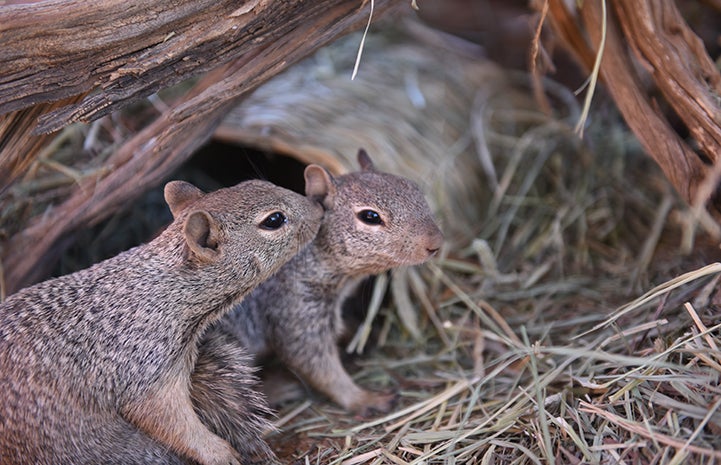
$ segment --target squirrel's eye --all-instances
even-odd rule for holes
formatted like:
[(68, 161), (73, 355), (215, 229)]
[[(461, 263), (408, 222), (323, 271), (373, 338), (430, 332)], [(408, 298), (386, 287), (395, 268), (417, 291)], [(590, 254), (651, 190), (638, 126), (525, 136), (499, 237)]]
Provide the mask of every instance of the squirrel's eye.
[(260, 224), (260, 228), (268, 230), (276, 230), (283, 226), (287, 222), (287, 218), (280, 212), (275, 212), (268, 215)]
[(358, 219), (367, 224), (372, 225), (381, 225), (384, 223), (379, 213), (375, 211), (368, 209), (360, 211), (357, 215)]

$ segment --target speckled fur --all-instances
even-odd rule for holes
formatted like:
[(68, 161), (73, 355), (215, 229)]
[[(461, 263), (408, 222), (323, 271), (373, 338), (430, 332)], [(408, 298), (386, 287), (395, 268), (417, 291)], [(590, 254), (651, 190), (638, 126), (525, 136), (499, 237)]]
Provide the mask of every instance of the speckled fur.
[[(318, 203), (264, 181), (251, 181), (207, 194), (187, 183), (176, 181), (166, 185), (166, 198), (175, 219), (157, 239), (78, 272), (38, 284), (10, 296), (0, 308), (0, 464), (175, 464), (179, 463), (238, 464), (243, 452), (207, 429), (193, 409), (190, 393), (190, 374), (196, 362), (198, 342), (206, 327), (232, 308), (242, 297), (277, 270), (292, 255), (315, 236), (323, 212)], [(254, 417), (266, 411), (264, 400), (256, 395), (247, 400), (245, 410), (260, 429), (266, 421)], [(272, 212), (282, 211), (289, 220), (279, 229), (270, 231), (259, 228), (259, 223)], [(229, 356), (242, 374), (248, 374), (243, 355), (230, 350)]]
[(274, 455), (262, 437), (264, 432), (273, 430), (273, 426), (269, 419), (273, 415), (259, 389), (258, 380), (252, 367), (252, 359), (233, 336), (215, 330), (212, 338), (202, 338), (201, 345), (205, 348), (199, 352), (191, 378), (191, 388), (190, 395), (196, 413), (204, 424), (214, 433), (228, 441), (234, 449), (240, 453), (246, 465), (255, 459), (266, 465), (273, 459)]
[[(403, 265), (419, 264), (430, 258), (442, 245), (443, 237), (418, 186), (407, 179), (377, 171), (368, 156), (361, 150), (358, 157), (362, 170), (335, 178), (318, 165), (310, 165), (306, 170), (306, 195), (321, 202), (326, 211), (317, 237), (273, 277), (261, 285), (210, 331), (209, 338), (217, 331), (233, 334), (256, 357), (274, 352), (287, 367), (309, 385), (323, 393), (349, 411), (362, 415), (390, 410), (395, 399), (394, 394), (372, 392), (357, 386), (342, 366), (337, 341), (342, 332), (341, 305), (362, 278)], [(372, 209), (381, 215), (384, 225), (367, 225), (356, 216), (362, 209)]]

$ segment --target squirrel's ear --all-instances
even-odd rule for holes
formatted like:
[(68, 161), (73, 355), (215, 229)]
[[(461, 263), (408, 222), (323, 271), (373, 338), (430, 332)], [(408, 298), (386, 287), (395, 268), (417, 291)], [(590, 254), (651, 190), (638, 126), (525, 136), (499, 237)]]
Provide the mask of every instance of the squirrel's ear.
[(164, 192), (164, 196), (174, 218), (187, 206), (201, 198), (204, 194), (201, 190), (189, 183), (184, 181), (171, 181), (165, 185)]
[(305, 184), (305, 192), (306, 196), (319, 202), (325, 204), (325, 201), (333, 197), (336, 192), (336, 188), (334, 179), (326, 169), (316, 164), (312, 164), (307, 166), (304, 172)]
[(360, 148), (357, 155), (358, 162), (360, 166), (362, 171), (375, 171), (375, 167), (370, 157), (364, 149)]
[(202, 210), (197, 210), (190, 213), (186, 219), (183, 227), (186, 242), (192, 253), (200, 258), (204, 261), (212, 261), (219, 253), (218, 227), (215, 219), (208, 213)]

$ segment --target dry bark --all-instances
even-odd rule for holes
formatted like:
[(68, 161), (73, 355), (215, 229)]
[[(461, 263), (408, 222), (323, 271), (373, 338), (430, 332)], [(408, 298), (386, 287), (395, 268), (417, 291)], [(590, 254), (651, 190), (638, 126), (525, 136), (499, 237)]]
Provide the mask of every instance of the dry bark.
[[(22, 62), (22, 53), (32, 51), (32, 47), (17, 44), (15, 33), (38, 44), (36, 58), (45, 62), (28, 72), (16, 72), (9, 79), (7, 71), (0, 71), (0, 101), (4, 102), (3, 111), (10, 111), (39, 102), (93, 91), (79, 103), (44, 115), (40, 130), (54, 129), (75, 120), (93, 119), (154, 91), (225, 61), (223, 65), (206, 74), (186, 96), (122, 146), (108, 162), (115, 169), (107, 175), (85, 179), (70, 198), (41, 218), (35, 218), (28, 227), (5, 244), (3, 260), (6, 292), (10, 293), (36, 280), (44, 270), (43, 262), (51, 260), (60, 240), (76, 228), (96, 223), (136, 196), (159, 182), (210, 137), (224, 115), (247, 92), (316, 49), (344, 33), (360, 27), (368, 20), (369, 5), (349, 0), (328, 0), (320, 2), (248, 2), (239, 7), (236, 2), (203, 2), (204, 10), (194, 1), (164, 2), (142, 12), (124, 1), (101, 0), (90, 4), (93, 8), (108, 7), (101, 15), (87, 13), (89, 2), (63, 1), (47, 2), (56, 8), (55, 14), (33, 15), (8, 14), (6, 8), (0, 8), (1, 37), (6, 39), (11, 28), (13, 42), (18, 49), (2, 52), (3, 61)], [(55, 39), (42, 46), (53, 34), (52, 18), (75, 18), (64, 21), (55, 34), (65, 34), (65, 27), (72, 29), (64, 47)], [(390, 10), (395, 2), (375, 0), (374, 19)], [(97, 22), (99, 29), (88, 32), (79, 20)], [(132, 30), (113, 37), (112, 30), (121, 25)], [(114, 27), (105, 26), (102, 17), (113, 18)], [(63, 66), (68, 66), (67, 75), (63, 74)], [(149, 13), (147, 24), (141, 19)]]
[[(718, 219), (721, 204), (711, 196), (698, 198), (703, 183), (711, 176), (721, 148), (721, 109), (718, 96), (721, 92), (721, 77), (707, 53), (702, 42), (684, 21), (674, 2), (647, 0), (628, 2), (621, 0), (611, 0), (607, 17), (608, 23), (605, 47), (600, 70), (603, 84), (608, 89), (625, 120), (650, 156), (657, 162), (680, 195), (690, 204), (707, 204)], [(583, 2), (580, 11), (580, 24), (561, 0), (549, 0), (552, 24), (566, 45), (586, 69), (590, 71), (601, 36), (602, 13), (599, 1)], [(699, 149), (699, 154), (674, 130), (667, 115), (660, 111), (642, 80), (635, 63), (641, 63), (647, 70), (657, 88), (688, 129)], [(582, 31), (588, 32), (588, 40)]]
[[(332, 1), (313, 2), (295, 1), (250, 0), (240, 3), (234, 0), (180, 0), (172, 2), (149, 2), (142, 0), (54, 0), (33, 4), (0, 7), (0, 80), (0, 114), (94, 90), (79, 103), (52, 112), (41, 118), (38, 132), (54, 131), (72, 121), (89, 121), (187, 78), (207, 71), (287, 34), (313, 18), (342, 6), (344, 2)], [(362, 2), (347, 2), (346, 8), (358, 8)]]

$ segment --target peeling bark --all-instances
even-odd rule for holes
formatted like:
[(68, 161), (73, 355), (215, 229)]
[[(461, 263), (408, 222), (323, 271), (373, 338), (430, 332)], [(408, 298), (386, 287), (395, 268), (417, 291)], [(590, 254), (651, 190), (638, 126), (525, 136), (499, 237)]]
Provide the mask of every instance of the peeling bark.
[[(676, 190), (687, 203), (707, 205), (717, 219), (721, 217), (721, 204), (714, 197), (697, 198), (704, 181), (718, 182), (710, 178), (721, 151), (721, 77), (700, 39), (689, 27), (672, 1), (640, 0), (636, 2), (610, 0), (606, 44), (601, 65), (601, 78), (627, 123), (647, 152), (659, 165)], [(584, 1), (576, 15), (567, 9), (563, 0), (549, 0), (551, 23), (568, 48), (585, 68), (590, 71), (601, 36), (602, 13), (600, 3), (595, 1)], [(641, 79), (634, 61), (642, 64), (662, 95), (685, 125), (702, 155), (696, 152), (687, 141), (680, 137), (669, 122), (669, 117), (661, 112)]]

